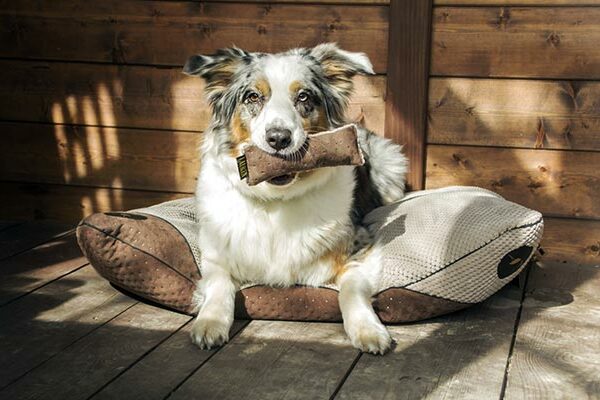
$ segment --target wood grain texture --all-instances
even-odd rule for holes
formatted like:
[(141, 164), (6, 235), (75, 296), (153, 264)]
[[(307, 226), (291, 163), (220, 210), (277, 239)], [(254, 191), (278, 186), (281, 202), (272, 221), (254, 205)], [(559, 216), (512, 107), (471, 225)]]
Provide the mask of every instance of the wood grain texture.
[(0, 262), (0, 306), (29, 293), (50, 282), (86, 264), (87, 260), (83, 256), (77, 244), (74, 233), (61, 238), (49, 241), (25, 252)]
[(600, 82), (582, 81), (544, 81), (534, 80), (498, 79), (431, 78), (429, 86), (428, 124), (428, 143), (444, 144), (559, 149), (600, 150)]
[(162, 342), (185, 323), (191, 317), (145, 304), (138, 303), (88, 335), (62, 351), (57, 355), (0, 392), (0, 396), (7, 398), (81, 399), (90, 396), (105, 383), (124, 369), (136, 362), (139, 358)]
[(393, 352), (383, 357), (379, 357), (363, 354), (338, 394), (338, 399), (390, 399), (394, 398), (413, 399), (485, 399), (500, 398), (501, 386), (514, 328), (515, 321), (520, 303), (520, 289), (510, 285), (478, 306), (446, 316), (412, 324), (388, 327), (397, 344)]
[(589, 79), (600, 79), (600, 54), (597, 50), (597, 44), (600, 40), (600, 7), (437, 7), (434, 12), (433, 34), (431, 56), (431, 74), (439, 76), (505, 77), (536, 77), (566, 79), (574, 78)]
[(548, 216), (578, 217), (583, 218), (600, 219), (600, 176), (597, 169), (600, 164), (600, 152), (579, 152), (548, 150), (507, 149), (480, 147), (429, 145), (427, 153), (427, 188), (437, 188), (450, 185), (469, 185), (483, 187), (494, 191), (510, 200), (539, 211)]
[[(0, 334), (2, 338), (0, 345), (2, 356), (0, 360), (0, 389), (8, 384), (60, 352), (75, 341), (93, 331), (106, 322), (133, 305), (135, 301), (121, 294), (114, 289), (89, 266), (47, 285), (32, 293), (0, 308)], [(0, 398), (23, 398), (19, 396), (9, 396), (3, 389), (0, 393)], [(96, 359), (98, 363), (104, 357)]]
[[(27, 222), (20, 224), (14, 225), (0, 232), (0, 260), (4, 260), (14, 255), (30, 249), (38, 245), (49, 241), (56, 237), (64, 234), (68, 231), (74, 228), (73, 224), (55, 221), (47, 221), (43, 223), (35, 222)], [(13, 218), (17, 215), (11, 215), (8, 211), (3, 218)], [(18, 198), (13, 200), (18, 203)]]
[[(172, 336), (162, 343), (148, 355), (134, 365), (92, 397), (91, 399), (98, 400), (102, 399), (109, 400), (119, 398), (138, 398), (148, 400), (163, 400), (188, 376), (207, 362), (220, 348), (208, 351), (198, 349), (191, 341), (190, 337), (191, 321)], [(246, 326), (250, 321), (234, 321), (230, 334), (230, 339)]]
[(434, 5), (462, 5), (485, 6), (523, 5), (534, 6), (564, 6), (587, 5), (600, 5), (600, 0), (434, 0)]
[[(305, 3), (318, 4), (342, 4), (353, 5), (364, 4), (368, 5), (373, 4), (378, 4), (385, 5), (390, 3), (390, 0), (306, 0)], [(295, 0), (244, 0), (244, 3), (268, 3), (272, 4), (287, 3), (301, 3), (301, 1)], [(236, 3), (240, 2), (240, 0), (218, 0), (224, 2)]]
[(544, 232), (541, 244), (544, 251), (544, 260), (591, 265), (600, 265), (600, 221), (567, 219), (559, 218), (544, 218)]
[(245, 399), (259, 399), (263, 400), (301, 398), (309, 399), (318, 398), (329, 398), (358, 353), (350, 344), (346, 338), (341, 324), (268, 321), (253, 321), (223, 349), (212, 358), (210, 362), (194, 373), (169, 399), (209, 398), (239, 398), (242, 393)]
[(194, 192), (199, 166), (199, 148), (202, 134), (197, 132), (139, 130), (106, 127), (19, 123), (0, 123), (5, 145), (0, 150), (0, 180), (98, 186), (110, 188), (120, 188), (188, 192)]
[(144, 207), (179, 198), (192, 196), (192, 193), (177, 193), (99, 188), (80, 186), (41, 184), (0, 181), (0, 218), (15, 217), (26, 219), (50, 219), (74, 224), (84, 217), (95, 212), (104, 212), (113, 210), (126, 210)]
[(430, 31), (432, 5), (430, 0), (406, 0), (390, 2), (390, 11), (388, 72), (384, 135), (397, 143), (404, 145), (404, 151), (409, 161), (409, 171), (407, 175), (407, 183), (409, 188), (413, 190), (422, 189), (424, 184), (425, 126), (429, 61)]
[(79, 0), (52, 2), (39, 7), (36, 0), (13, 1), (5, 0), (0, 3), (0, 56), (41, 59), (88, 61), (131, 64), (183, 65), (190, 55), (201, 53), (209, 54), (220, 48), (235, 45), (249, 51), (276, 52), (299, 46), (306, 47), (325, 42), (337, 42), (347, 50), (368, 52), (377, 73), (385, 72), (387, 61), (387, 41), (388, 7), (383, 5), (367, 5), (259, 4), (164, 1), (125, 2), (117, 0), (94, 2)]
[[(0, 60), (0, 69), (4, 72), (0, 78), (0, 119), (6, 120), (156, 129), (202, 131), (207, 127), (211, 114), (209, 107), (204, 98), (204, 85), (202, 80), (184, 75), (179, 67), (165, 68), (138, 66), (123, 66), (54, 62), (50, 63), (30, 61)], [(351, 120), (364, 113), (365, 125), (379, 134), (383, 133), (386, 80), (385, 76), (355, 77), (355, 93), (351, 100), (347, 114)]]
[(505, 399), (570, 399), (598, 398), (600, 391), (600, 361), (598, 354), (600, 339), (600, 331), (597, 327), (600, 323), (600, 300), (598, 296), (598, 288), (600, 284), (600, 269), (596, 266), (555, 263), (542, 263), (540, 268), (535, 268), (531, 270), (521, 317), (514, 348), (508, 372)]

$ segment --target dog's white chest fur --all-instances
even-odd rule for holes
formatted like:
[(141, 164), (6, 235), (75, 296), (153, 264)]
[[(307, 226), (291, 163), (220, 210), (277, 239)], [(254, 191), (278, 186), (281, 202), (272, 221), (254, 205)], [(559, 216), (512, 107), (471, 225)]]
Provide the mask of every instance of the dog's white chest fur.
[(326, 184), (309, 191), (301, 196), (288, 200), (261, 201), (244, 196), (228, 179), (210, 166), (205, 164), (199, 179), (198, 198), (201, 221), (201, 249), (214, 249), (203, 256), (222, 264), (239, 283), (252, 282), (274, 285), (288, 285), (298, 284), (318, 285), (328, 282), (333, 276), (331, 264), (323, 261), (322, 257), (352, 235), (350, 215), (354, 185), (353, 168), (338, 168), (327, 173), (328, 177)]

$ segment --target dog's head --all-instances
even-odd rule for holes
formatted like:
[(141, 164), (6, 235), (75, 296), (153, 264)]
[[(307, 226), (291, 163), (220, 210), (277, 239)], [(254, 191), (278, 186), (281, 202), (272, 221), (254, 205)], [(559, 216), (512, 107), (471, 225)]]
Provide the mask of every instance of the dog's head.
[[(296, 49), (277, 54), (249, 53), (237, 48), (222, 49), (213, 55), (197, 55), (190, 57), (183, 70), (187, 74), (202, 77), (206, 82), (206, 91), (213, 110), (213, 125), (220, 134), (227, 135), (219, 140), (219, 151), (231, 157), (239, 156), (245, 144), (255, 144), (264, 151), (291, 157), (300, 152), (307, 141), (308, 135), (342, 125), (348, 101), (352, 91), (352, 77), (359, 73), (373, 74), (372, 66), (366, 54), (341, 50), (335, 44), (327, 43), (308, 49)], [(298, 173), (268, 181), (270, 185), (288, 186), (297, 180)]]

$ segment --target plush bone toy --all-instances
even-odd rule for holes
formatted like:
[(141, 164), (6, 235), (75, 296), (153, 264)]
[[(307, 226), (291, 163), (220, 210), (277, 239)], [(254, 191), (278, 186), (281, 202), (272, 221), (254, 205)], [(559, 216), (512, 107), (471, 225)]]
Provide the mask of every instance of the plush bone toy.
[(247, 178), (248, 185), (254, 185), (267, 180), (297, 172), (319, 168), (346, 165), (364, 165), (364, 158), (357, 141), (357, 131), (354, 123), (334, 130), (322, 132), (309, 136), (307, 143), (300, 154), (287, 158), (267, 153), (255, 146), (250, 146), (246, 148), (243, 155), (237, 158), (238, 168), (241, 179)]

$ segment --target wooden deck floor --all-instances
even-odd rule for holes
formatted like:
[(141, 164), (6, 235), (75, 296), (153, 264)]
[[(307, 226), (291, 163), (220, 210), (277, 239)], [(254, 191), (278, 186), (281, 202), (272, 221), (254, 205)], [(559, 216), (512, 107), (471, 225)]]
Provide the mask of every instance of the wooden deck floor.
[(351, 347), (340, 324), (261, 321), (235, 321), (231, 341), (219, 350), (203, 351), (194, 347), (189, 340), (190, 317), (151, 306), (122, 294), (97, 275), (79, 251), (69, 227), (60, 223), (0, 223), (0, 399), (294, 399), (421, 399), (507, 399), (600, 398), (600, 267), (544, 261), (531, 269), (524, 290), (513, 284), (483, 303), (465, 311), (419, 323), (389, 327), (397, 344), (393, 352), (383, 357), (361, 354)]

